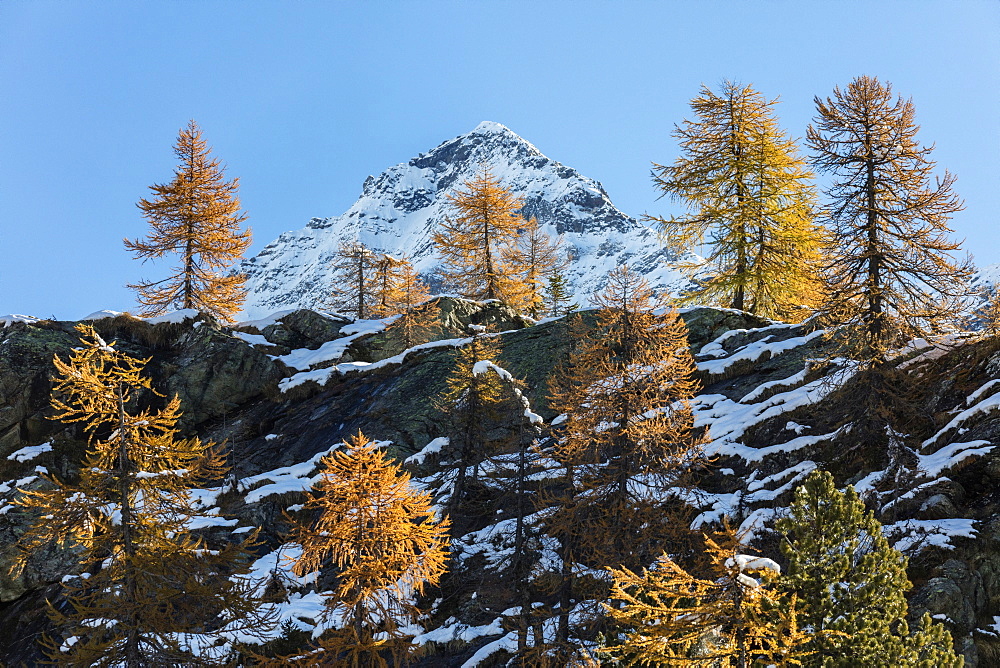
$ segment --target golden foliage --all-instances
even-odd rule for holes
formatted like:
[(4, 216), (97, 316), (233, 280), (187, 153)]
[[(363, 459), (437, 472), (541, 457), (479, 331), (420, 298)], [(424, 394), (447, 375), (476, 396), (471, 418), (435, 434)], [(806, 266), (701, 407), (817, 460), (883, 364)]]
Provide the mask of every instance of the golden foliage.
[(390, 324), (387, 330), (399, 334), (404, 349), (430, 341), (440, 328), (436, 310), (427, 302), (431, 299), (429, 291), (406, 256), (393, 260), (394, 264), (385, 293), (385, 315), (399, 314), (399, 317)]
[(830, 202), (824, 217), (831, 230), (830, 289), (822, 309), (829, 320), (845, 326), (839, 334), (850, 355), (868, 365), (881, 365), (888, 350), (950, 324), (963, 312), (962, 302), (969, 293), (967, 282), (972, 273), (971, 260), (956, 261), (951, 257), (961, 244), (948, 238), (950, 217), (964, 207), (952, 190), (954, 176), (947, 172), (932, 185), (931, 179), (935, 164), (929, 157), (933, 147), (919, 146), (913, 101), (893, 97), (892, 86), (873, 77), (863, 76), (854, 79), (843, 92), (836, 87), (832, 98), (816, 98), (817, 116), (807, 131), (807, 142), (815, 153), (814, 164), (834, 180), (827, 192)]
[(442, 256), (445, 280), (465, 297), (478, 300), (500, 299), (516, 307), (523, 305), (522, 292), (515, 277), (521, 270), (512, 260), (512, 251), (520, 231), (527, 223), (518, 213), (524, 202), (513, 194), (484, 166), (478, 175), (463, 184), (463, 189), (448, 197), (456, 217), (446, 219), (432, 237)]
[(628, 665), (743, 667), (754, 665), (797, 666), (805, 653), (801, 646), (811, 638), (798, 627), (795, 597), (781, 597), (775, 584), (778, 573), (773, 563), (743, 554), (744, 547), (735, 532), (727, 525), (712, 538), (705, 538), (711, 568), (707, 578), (694, 577), (665, 554), (659, 558), (654, 568), (638, 574), (627, 569), (610, 569), (614, 582), (612, 590), (613, 605), (606, 605), (607, 613), (626, 630), (620, 641), (601, 650)]
[(429, 493), (412, 488), (409, 475), (385, 457), (384, 452), (360, 433), (346, 440), (347, 449), (337, 451), (320, 459), (320, 479), (304, 509), (320, 513), (312, 525), (295, 524), (292, 539), (303, 547), (294, 569), (300, 576), (330, 565), (338, 570), (337, 584), (326, 600), (327, 615), (338, 615), (340, 626), (320, 639), (320, 653), (308, 655), (306, 665), (387, 666), (386, 656), (391, 655), (396, 665), (403, 662), (412, 648), (400, 628), (413, 620), (417, 611), (411, 600), (429, 585), (435, 585), (444, 572), (447, 555), (449, 519), (436, 520)]
[(328, 301), (322, 304), (320, 308), (329, 308), (345, 314), (353, 314), (356, 319), (365, 319), (371, 317), (376, 304), (377, 281), (375, 274), (379, 261), (388, 256), (380, 256), (359, 241), (340, 241), (333, 263), (334, 273), (334, 286)]
[[(688, 347), (686, 327), (673, 310), (657, 316), (653, 294), (644, 280), (624, 266), (610, 273), (606, 289), (593, 298), (598, 309), (596, 326), (588, 331), (578, 316), (571, 323), (571, 351), (550, 382), (550, 406), (566, 416), (557, 428), (554, 454), (564, 473), (559, 490), (545, 498), (547, 510), (545, 532), (557, 539), (562, 568), (555, 577), (559, 611), (554, 647), (541, 649), (563, 653), (572, 647), (570, 610), (581, 601), (606, 599), (607, 585), (591, 575), (593, 569), (614, 566), (637, 568), (663, 551), (667, 543), (681, 550), (690, 538), (685, 504), (670, 493), (686, 488), (690, 471), (700, 462), (702, 437), (693, 433), (693, 416), (690, 401), (696, 391), (695, 366)], [(587, 624), (600, 616), (600, 610), (577, 607), (577, 616)]]
[(693, 416), (690, 401), (696, 390), (695, 365), (687, 345), (687, 329), (674, 310), (656, 316), (653, 293), (643, 279), (624, 266), (610, 273), (606, 289), (593, 297), (598, 310), (596, 326), (571, 357), (560, 387), (552, 391), (552, 407), (568, 416), (560, 428), (557, 456), (563, 463), (575, 465), (580, 487), (577, 509), (571, 522), (574, 533), (582, 530), (595, 563), (605, 565), (634, 563), (669, 533), (664, 524), (666, 512), (657, 492), (682, 485), (691, 466), (701, 457), (701, 438), (693, 435)]
[(476, 369), (479, 362), (495, 362), (500, 351), (498, 342), (494, 339), (477, 334), (466, 344), (456, 349), (455, 365), (446, 382), (446, 387), (439, 402), (440, 407), (450, 417), (450, 450), (454, 452), (457, 474), (448, 505), (455, 510), (465, 501), (469, 484), (478, 481), (479, 464), (490, 455), (490, 439), (486, 436), (490, 423), (497, 419), (502, 403), (507, 396), (506, 385), (498, 374), (492, 369)]
[[(104, 341), (90, 325), (77, 325), (84, 344), (65, 361), (55, 357), (54, 399), (55, 419), (82, 425), (91, 442), (75, 485), (42, 473), (49, 488), (23, 491), (14, 503), (39, 518), (21, 537), (14, 575), (22, 571), (29, 558), (53, 545), (78, 549), (80, 567), (88, 574), (63, 583), (69, 608), (50, 611), (57, 628), (78, 640), (67, 647), (51, 640), (46, 644), (53, 661), (62, 665), (132, 666), (181, 662), (188, 666), (224, 664), (224, 647), (214, 643), (232, 633), (264, 634), (272, 620), (260, 612), (254, 584), (244, 578), (229, 579), (228, 574), (245, 575), (248, 550), (256, 544), (256, 531), (247, 541), (212, 552), (187, 527), (197, 513), (190, 491), (222, 477), (227, 469), (220, 450), (195, 438), (178, 440), (179, 400), (174, 396), (161, 411), (130, 409), (152, 386), (142, 372), (148, 360), (135, 360)], [(191, 640), (208, 648), (198, 656), (187, 650)]]
[(240, 230), (247, 216), (240, 211), (240, 202), (237, 196), (239, 179), (224, 181), (224, 169), (217, 158), (213, 158), (197, 124), (192, 120), (180, 133), (173, 151), (180, 161), (171, 183), (151, 185), (154, 197), (140, 200), (137, 206), (142, 210), (152, 229), (145, 240), (124, 239), (125, 248), (144, 260), (160, 258), (168, 254), (179, 254), (180, 263), (167, 278), (157, 281), (144, 281), (126, 286), (137, 291), (143, 315), (159, 315), (172, 308), (196, 309), (226, 322), (241, 309), (246, 296), (245, 275), (225, 273), (225, 269), (238, 260), (251, 244), (251, 230)]
[[(772, 111), (778, 100), (768, 100), (751, 87), (725, 82), (719, 95), (703, 85), (700, 95), (690, 102), (698, 120), (687, 120), (673, 132), (684, 154), (668, 167), (654, 163), (654, 183), (661, 190), (694, 211), (685, 217), (648, 218), (660, 223), (669, 243), (686, 250), (708, 241), (709, 251), (706, 260), (712, 274), (685, 298), (688, 302), (708, 300), (768, 317), (793, 317), (805, 314), (801, 307), (815, 306), (821, 296), (824, 232), (813, 221), (816, 196), (805, 161), (798, 156), (795, 141), (782, 132)], [(700, 273), (706, 268), (700, 263), (687, 268)]]
[(568, 258), (562, 254), (561, 238), (554, 240), (540, 229), (536, 218), (532, 217), (525, 222), (517, 241), (508, 256), (509, 261), (513, 267), (520, 268), (521, 278), (515, 299), (509, 300), (512, 305), (521, 308), (534, 319), (541, 317), (545, 309), (546, 296), (545, 291), (546, 284), (556, 271), (564, 269), (568, 263)]

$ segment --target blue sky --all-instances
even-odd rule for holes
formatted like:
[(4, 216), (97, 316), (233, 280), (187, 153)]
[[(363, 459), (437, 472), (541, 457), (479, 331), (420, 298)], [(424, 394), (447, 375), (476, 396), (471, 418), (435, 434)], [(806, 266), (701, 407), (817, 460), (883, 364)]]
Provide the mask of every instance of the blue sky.
[(475, 127), (483, 119), (504, 123), (554, 158), (602, 182), (615, 203), (629, 215), (670, 212), (672, 204), (657, 199), (649, 178), (650, 161), (671, 162), (678, 153), (670, 129), (688, 114), (687, 104), (701, 85), (736, 79), (783, 100), (778, 109), (783, 127), (800, 138), (813, 113), (813, 99), (863, 73), (878, 76), (915, 101), (922, 142), (935, 144), (938, 166), (954, 172), (967, 207), (952, 223), (979, 265), (1000, 261), (1000, 4), (992, 0), (651, 2), (517, 1), (283, 2), (0, 0), (0, 312), (72, 319), (102, 308), (125, 310), (135, 307), (126, 282), (162, 276), (167, 266), (141, 265), (122, 249), (121, 237), (144, 235), (146, 227), (135, 205), (153, 183), (170, 179), (177, 130), (193, 117), (232, 175), (241, 177), (241, 197), (255, 235), (254, 254), (284, 231), (303, 227), (311, 217), (340, 214), (358, 197), (364, 178)]

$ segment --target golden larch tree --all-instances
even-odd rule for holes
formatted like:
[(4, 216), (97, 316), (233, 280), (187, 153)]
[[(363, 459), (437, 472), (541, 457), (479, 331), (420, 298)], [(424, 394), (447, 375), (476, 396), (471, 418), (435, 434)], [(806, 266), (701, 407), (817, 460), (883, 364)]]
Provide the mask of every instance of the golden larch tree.
[(586, 506), (587, 522), (593, 522), (591, 558), (604, 565), (641, 565), (643, 557), (660, 553), (655, 546), (670, 530), (663, 504), (656, 499), (658, 491), (682, 485), (692, 465), (700, 460), (703, 437), (694, 433), (694, 420), (690, 401), (696, 392), (695, 365), (688, 346), (686, 325), (672, 309), (658, 316), (654, 311), (657, 304), (652, 291), (644, 279), (624, 265), (609, 274), (606, 288), (592, 297), (597, 310), (596, 324), (570, 359), (570, 376), (551, 400), (554, 409), (567, 415), (559, 430), (558, 457), (575, 463), (581, 479), (579, 497)]
[(155, 393), (143, 371), (148, 360), (136, 360), (104, 341), (90, 325), (78, 325), (83, 344), (65, 362), (56, 356), (53, 405), (56, 420), (81, 424), (90, 444), (75, 484), (43, 473), (47, 487), (22, 491), (15, 503), (37, 519), (17, 542), (21, 552), (13, 572), (20, 572), (32, 556), (53, 546), (76, 549), (82, 574), (61, 583), (68, 606), (52, 607), (51, 616), (61, 636), (75, 641), (46, 640), (47, 651), (55, 664), (73, 666), (228, 665), (228, 642), (240, 636), (261, 637), (274, 623), (268, 614), (262, 613), (256, 584), (245, 577), (256, 535), (213, 551), (187, 527), (197, 514), (191, 490), (222, 479), (227, 469), (221, 450), (196, 438), (178, 439), (179, 400), (174, 396), (161, 411), (133, 408), (142, 393)]
[(389, 264), (386, 256), (377, 254), (360, 241), (341, 241), (333, 261), (334, 283), (332, 293), (322, 307), (329, 308), (344, 314), (353, 314), (356, 319), (365, 319), (371, 317), (377, 308), (378, 283), (376, 273), (380, 263)]
[(830, 289), (822, 310), (832, 322), (845, 325), (840, 334), (849, 355), (869, 366), (883, 365), (887, 352), (915, 337), (938, 331), (962, 314), (972, 268), (970, 260), (956, 261), (952, 256), (961, 244), (949, 238), (948, 220), (964, 206), (952, 189), (955, 178), (949, 172), (931, 182), (936, 163), (929, 158), (932, 148), (918, 144), (914, 102), (893, 95), (892, 86), (867, 75), (854, 79), (844, 91), (835, 87), (833, 97), (815, 99), (817, 115), (807, 131), (807, 142), (813, 153), (813, 164), (831, 177), (824, 217), (832, 233), (829, 273)]
[(538, 319), (544, 312), (546, 299), (545, 290), (547, 282), (558, 271), (564, 270), (569, 261), (562, 251), (561, 239), (553, 239), (540, 228), (536, 218), (532, 217), (526, 221), (520, 234), (509, 255), (512, 266), (521, 267), (521, 280), (515, 304), (521, 308), (533, 318)]
[(705, 264), (688, 265), (688, 270), (701, 273), (708, 269), (708, 277), (696, 276), (697, 287), (684, 297), (689, 302), (704, 300), (770, 317), (803, 316), (802, 306), (814, 306), (820, 297), (824, 231), (814, 223), (815, 193), (810, 172), (794, 141), (781, 130), (773, 112), (778, 100), (768, 100), (752, 87), (726, 81), (718, 95), (706, 86), (690, 103), (696, 118), (675, 127), (674, 135), (680, 143), (682, 154), (672, 165), (653, 164), (654, 183), (661, 192), (685, 205), (691, 213), (680, 217), (646, 217), (660, 224), (669, 244), (687, 250), (707, 243), (708, 252)]
[(383, 318), (397, 313), (396, 300), (396, 278), (399, 266), (399, 260), (385, 253), (377, 255), (374, 261), (373, 294), (373, 304), (369, 310), (373, 318)]
[(153, 198), (141, 199), (137, 205), (149, 222), (152, 231), (142, 240), (123, 239), (126, 249), (145, 261), (175, 254), (179, 256), (179, 264), (167, 278), (127, 285), (137, 291), (143, 315), (159, 315), (172, 308), (195, 309), (227, 322), (241, 309), (246, 297), (246, 276), (224, 271), (241, 258), (252, 242), (251, 230), (240, 229), (247, 217), (240, 209), (240, 202), (237, 196), (239, 179), (225, 180), (225, 170), (218, 159), (213, 157), (198, 125), (192, 120), (180, 132), (174, 151), (180, 162), (170, 183), (152, 185)]
[(318, 515), (309, 525), (295, 523), (292, 537), (303, 549), (293, 568), (300, 576), (328, 566), (336, 568), (337, 578), (333, 591), (326, 595), (326, 620), (336, 620), (334, 627), (320, 638), (319, 651), (306, 656), (302, 665), (326, 665), (381, 668), (405, 664), (413, 647), (402, 628), (415, 621), (418, 611), (413, 600), (429, 585), (434, 586), (444, 572), (447, 557), (449, 520), (436, 518), (429, 493), (415, 489), (399, 465), (386, 458), (385, 452), (360, 433), (346, 440), (346, 448), (324, 456), (320, 462), (320, 478), (303, 510)]
[(605, 606), (608, 613), (624, 632), (600, 651), (621, 661), (624, 665), (697, 666), (724, 668), (748, 668), (752, 666), (800, 666), (811, 636), (798, 627), (796, 599), (782, 595), (777, 584), (779, 566), (769, 559), (747, 555), (739, 537), (728, 524), (713, 538), (705, 537), (709, 568), (705, 578), (693, 576), (664, 553), (654, 567), (639, 574), (628, 569), (610, 569), (613, 577), (612, 599), (617, 604)]
[(453, 216), (446, 219), (432, 237), (443, 259), (444, 279), (465, 297), (478, 300), (495, 299), (517, 302), (520, 290), (515, 277), (521, 268), (511, 265), (510, 256), (520, 231), (527, 223), (519, 213), (524, 202), (504, 187), (488, 168), (484, 167), (475, 177), (464, 182), (463, 188), (448, 196)]
[(440, 329), (436, 310), (429, 302), (431, 296), (429, 290), (406, 256), (397, 259), (387, 301), (393, 313), (399, 314), (398, 318), (389, 325), (388, 331), (398, 334), (404, 349), (430, 341)]
[(595, 327), (579, 336), (573, 351), (550, 386), (551, 407), (564, 415), (556, 431), (555, 458), (565, 470), (561, 494), (546, 520), (546, 531), (559, 541), (563, 565), (559, 575), (559, 616), (556, 645), (569, 646), (571, 598), (581, 599), (583, 590), (596, 603), (608, 595), (606, 583), (592, 579), (592, 569), (616, 566), (638, 569), (660, 554), (668, 542), (677, 548), (691, 540), (684, 503), (672, 498), (672, 491), (687, 487), (691, 470), (701, 462), (703, 436), (695, 433), (690, 401), (696, 391), (695, 366), (687, 342), (687, 329), (674, 310), (657, 315), (652, 291), (643, 279), (624, 266), (610, 273), (606, 288), (592, 299), (598, 308)]
[(480, 464), (491, 455), (487, 433), (491, 425), (499, 418), (502, 405), (508, 394), (504, 381), (488, 364), (497, 361), (500, 351), (499, 342), (477, 331), (466, 344), (456, 349), (454, 366), (446, 381), (446, 388), (438, 403), (450, 420), (448, 454), (454, 465), (454, 478), (448, 503), (453, 518), (463, 523), (471, 513), (464, 505), (471, 495), (469, 487), (478, 483)]

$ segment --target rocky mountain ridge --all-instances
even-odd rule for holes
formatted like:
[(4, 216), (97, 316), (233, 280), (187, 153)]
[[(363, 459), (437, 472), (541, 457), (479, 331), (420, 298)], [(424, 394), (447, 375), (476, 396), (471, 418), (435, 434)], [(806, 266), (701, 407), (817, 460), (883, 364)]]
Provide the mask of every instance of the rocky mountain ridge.
[[(818, 364), (827, 357), (829, 341), (814, 326), (769, 322), (738, 311), (694, 307), (683, 312), (703, 388), (694, 403), (697, 423), (711, 429), (706, 451), (715, 461), (698, 486), (698, 525), (729, 516), (755, 537), (755, 546), (768, 557), (779, 557), (772, 521), (784, 511), (795, 485), (816, 466), (833, 471), (839, 484), (854, 484), (876, 511), (893, 543), (910, 556), (911, 612), (927, 611), (945, 620), (969, 666), (997, 665), (1000, 647), (1000, 454), (993, 446), (1000, 434), (1000, 340), (965, 336), (918, 343), (902, 353), (899, 364), (922, 380), (914, 402), (923, 418), (912, 426), (921, 442), (910, 477), (893, 488), (885, 480), (889, 462), (884, 451), (842, 448), (835, 425), (844, 403), (851, 400), (851, 366)], [(310, 485), (318, 457), (359, 428), (405, 461), (419, 483), (433, 488), (447, 422), (437, 403), (457, 347), (467, 341), (469, 324), (490, 326), (503, 345), (499, 364), (524, 381), (531, 408), (549, 423), (556, 415), (547, 407), (545, 381), (566, 346), (565, 318), (532, 325), (502, 305), (444, 298), (437, 301), (440, 327), (433, 342), (405, 352), (380, 321), (351, 322), (306, 310), (287, 312), (229, 329), (190, 312), (153, 324), (123, 316), (92, 321), (101, 333), (131, 355), (148, 358), (157, 389), (182, 397), (185, 432), (228, 443), (234, 478), (204, 495), (208, 535), (218, 540), (245, 527), (262, 527), (265, 541), (256, 568), (263, 575), (280, 578), (284, 592), (281, 616), (304, 634), (313, 629), (322, 604), (315, 585), (296, 579), (284, 564), (281, 512), (298, 503)], [(0, 330), (0, 539), (0, 652), (11, 666), (38, 659), (34, 638), (45, 625), (43, 597), (53, 596), (72, 559), (57, 553), (35, 561), (22, 579), (5, 575), (11, 548), (24, 519), (6, 503), (18, 487), (32, 486), (39, 465), (58, 475), (71, 475), (85, 445), (78, 430), (47, 419), (52, 354), (64, 355), (77, 341), (70, 322), (11, 322)], [(500, 665), (510, 638), (502, 613), (513, 604), (496, 563), (506, 547), (508, 507), (453, 539), (453, 579), (446, 600), (415, 631), (426, 652), (424, 666)]]
[(417, 268), (436, 289), (440, 284), (435, 275), (439, 263), (430, 235), (449, 212), (448, 197), (486, 166), (516, 195), (524, 199), (523, 215), (536, 217), (545, 233), (560, 237), (573, 258), (567, 276), (581, 305), (602, 284), (609, 270), (626, 262), (661, 292), (686, 282), (676, 267), (678, 256), (662, 246), (655, 231), (616, 209), (601, 183), (543, 155), (537, 148), (501, 124), (487, 121), (470, 131), (364, 181), (361, 197), (342, 215), (328, 218), (313, 218), (304, 229), (284, 233), (257, 254), (243, 262), (239, 270), (247, 274), (249, 294), (244, 310), (252, 318), (280, 309), (317, 307), (328, 295), (333, 281), (331, 262), (340, 240), (360, 241), (379, 252), (395, 255), (409, 254)]

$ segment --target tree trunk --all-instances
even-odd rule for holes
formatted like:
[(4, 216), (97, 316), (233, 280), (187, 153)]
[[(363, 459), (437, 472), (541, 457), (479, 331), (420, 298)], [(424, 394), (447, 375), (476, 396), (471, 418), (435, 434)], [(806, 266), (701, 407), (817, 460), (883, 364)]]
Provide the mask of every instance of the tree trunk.
[(866, 215), (867, 248), (868, 260), (868, 329), (867, 333), (872, 352), (878, 354), (878, 362), (882, 361), (881, 343), (885, 333), (884, 329), (883, 298), (881, 292), (882, 281), (878, 233), (878, 218), (876, 208), (875, 167), (874, 162), (870, 157), (866, 162), (866, 181), (865, 192), (867, 208)]
[(118, 439), (119, 443), (118, 462), (118, 485), (123, 549), (124, 555), (124, 583), (125, 599), (122, 622), (125, 628), (125, 640), (124, 655), (126, 668), (139, 668), (141, 657), (139, 649), (139, 633), (135, 616), (136, 602), (138, 593), (134, 569), (135, 548), (133, 532), (134, 521), (130, 498), (132, 488), (130, 476), (131, 466), (128, 450), (128, 441), (125, 429), (125, 404), (121, 384), (116, 387), (118, 410)]
[(196, 232), (194, 222), (195, 213), (194, 180), (194, 165), (195, 155), (193, 149), (188, 159), (189, 172), (188, 181), (189, 189), (185, 247), (184, 254), (184, 272), (183, 309), (195, 309), (194, 280), (195, 267), (194, 258), (194, 237)]
[(735, 167), (734, 181), (737, 193), (736, 211), (737, 221), (734, 232), (738, 245), (738, 252), (735, 269), (736, 286), (734, 291), (731, 308), (744, 311), (745, 301), (745, 285), (748, 268), (748, 261), (746, 255), (747, 236), (746, 223), (744, 216), (744, 208), (746, 204), (746, 187), (741, 169), (742, 148), (738, 140), (738, 123), (731, 92), (730, 96), (731, 150)]

